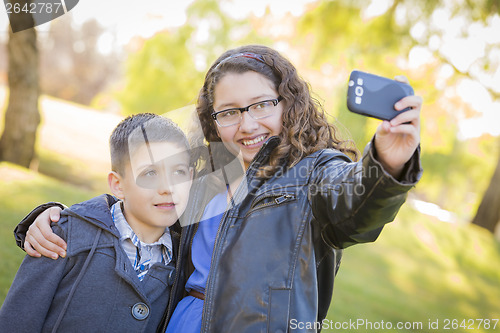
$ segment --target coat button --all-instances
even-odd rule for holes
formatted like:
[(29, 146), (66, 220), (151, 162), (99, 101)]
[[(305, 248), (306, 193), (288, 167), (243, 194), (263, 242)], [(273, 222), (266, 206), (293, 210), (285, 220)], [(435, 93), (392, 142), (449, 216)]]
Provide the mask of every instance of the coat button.
[(140, 302), (133, 305), (132, 310), (132, 314), (134, 318), (138, 320), (142, 320), (146, 319), (149, 315), (150, 309), (149, 311), (149, 307), (145, 304), (141, 302)]

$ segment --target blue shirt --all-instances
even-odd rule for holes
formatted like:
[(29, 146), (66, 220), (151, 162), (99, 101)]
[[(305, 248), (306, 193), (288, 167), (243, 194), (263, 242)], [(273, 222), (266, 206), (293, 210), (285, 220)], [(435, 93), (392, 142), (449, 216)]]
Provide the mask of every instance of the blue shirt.
[[(205, 293), (205, 288), (208, 277), (215, 240), (219, 225), (227, 205), (226, 192), (217, 195), (207, 204), (192, 243), (192, 261), (195, 269), (189, 278), (186, 284), (186, 290), (189, 291), (193, 289), (201, 293)], [(187, 296), (179, 302), (169, 322), (166, 332), (171, 333), (184, 332), (182, 333), (200, 332), (203, 307), (203, 300), (191, 296)]]

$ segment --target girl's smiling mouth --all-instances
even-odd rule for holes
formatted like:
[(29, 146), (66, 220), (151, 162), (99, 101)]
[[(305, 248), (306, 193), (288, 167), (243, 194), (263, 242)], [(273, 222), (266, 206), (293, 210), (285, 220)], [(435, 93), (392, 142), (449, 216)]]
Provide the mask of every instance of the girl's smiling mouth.
[(257, 146), (267, 138), (268, 134), (263, 134), (252, 138), (246, 139), (248, 138), (237, 140), (244, 146), (250, 148)]

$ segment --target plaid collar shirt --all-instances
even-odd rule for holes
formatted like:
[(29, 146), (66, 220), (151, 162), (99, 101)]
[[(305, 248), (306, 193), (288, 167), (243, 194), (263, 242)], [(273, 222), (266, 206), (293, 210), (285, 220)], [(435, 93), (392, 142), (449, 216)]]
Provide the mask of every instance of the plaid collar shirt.
[(120, 242), (130, 261), (140, 281), (143, 281), (149, 269), (154, 263), (159, 262), (163, 263), (166, 265), (172, 260), (172, 242), (168, 227), (166, 228), (164, 234), (155, 242), (150, 244), (144, 243), (138, 238), (126, 220), (122, 208), (122, 201), (119, 201), (111, 207), (111, 212), (114, 223), (120, 235)]

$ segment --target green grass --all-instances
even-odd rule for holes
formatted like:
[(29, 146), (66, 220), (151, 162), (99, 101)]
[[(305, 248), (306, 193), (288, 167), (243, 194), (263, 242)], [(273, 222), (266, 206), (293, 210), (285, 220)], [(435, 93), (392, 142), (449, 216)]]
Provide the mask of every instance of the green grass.
[[(386, 227), (379, 239), (373, 244), (359, 245), (346, 249), (341, 267), (335, 283), (334, 297), (327, 318), (335, 323), (363, 320), (374, 325), (402, 322), (421, 322), (423, 326), (419, 329), (400, 330), (394, 329), (390, 332), (470, 332), (464, 328), (444, 330), (445, 319), (453, 320), (474, 319), (500, 319), (500, 244), (486, 231), (472, 225), (459, 226), (441, 222), (418, 213), (408, 206), (404, 206), (395, 222)], [(98, 193), (5, 163), (0, 163), (0, 239), (2, 246), (0, 250), (0, 302), (2, 302), (24, 254), (15, 244), (12, 231), (19, 220), (38, 204), (49, 201), (61, 201), (68, 205), (85, 200)], [(367, 329), (362, 325), (356, 329), (326, 329), (322, 332), (383, 332), (388, 330)], [(428, 329), (429, 321), (439, 320), (439, 330)], [(477, 321), (474, 332), (491, 332), (500, 330), (500, 322), (495, 330), (477, 329)]]
[(89, 167), (84, 161), (72, 159), (44, 148), (42, 147), (37, 149), (37, 153), (39, 162), (38, 167), (38, 172), (45, 175), (76, 186), (81, 187), (86, 190), (90, 190), (102, 193), (108, 191), (109, 187), (108, 188), (106, 173), (96, 171)]
[[(393, 329), (392, 332), (431, 332), (444, 331), (445, 320), (457, 319), (460, 325), (463, 319), (500, 319), (500, 249), (500, 245), (489, 232), (473, 225), (459, 226), (441, 222), (418, 213), (409, 207), (404, 206), (395, 222), (386, 227), (379, 239), (373, 244), (359, 245), (345, 250), (343, 261), (336, 281), (334, 298), (327, 317), (334, 322), (346, 322), (362, 319), (370, 323), (391, 322), (395, 326), (397, 322), (422, 322), (422, 329), (406, 330)], [(429, 319), (432, 323), (439, 319), (440, 330), (429, 329)], [(361, 325), (355, 332), (371, 332), (365, 325)], [(476, 321), (474, 332), (490, 332), (491, 330), (479, 329)], [(449, 332), (469, 332), (471, 329), (458, 328)], [(500, 321), (496, 327), (500, 331)]]

